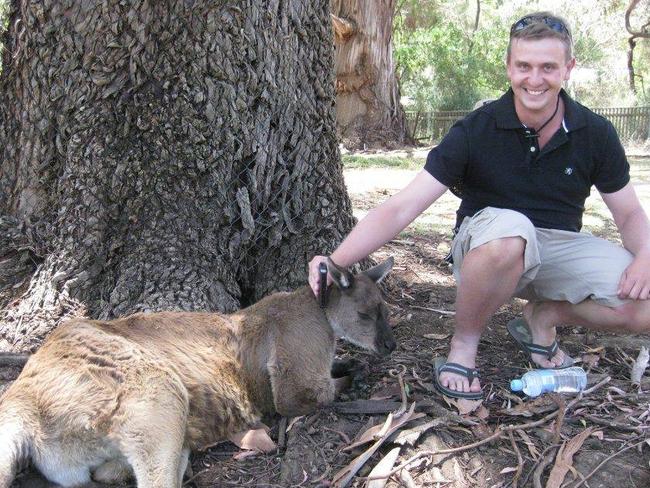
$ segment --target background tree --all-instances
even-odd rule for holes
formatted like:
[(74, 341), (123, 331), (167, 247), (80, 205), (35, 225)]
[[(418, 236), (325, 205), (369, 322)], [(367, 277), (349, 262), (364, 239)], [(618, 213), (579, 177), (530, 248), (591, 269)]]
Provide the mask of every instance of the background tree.
[[(541, 4), (536, 0), (462, 0), (401, 0), (397, 7), (394, 40), (398, 74), (405, 106), (408, 110), (427, 111), (442, 109), (470, 109), (477, 100), (499, 96), (508, 85), (504, 70), (505, 52), (511, 23), (519, 17), (532, 11), (549, 10), (565, 17), (573, 29), (578, 64), (567, 87), (570, 94), (590, 107), (644, 105), (650, 97), (647, 87), (640, 87), (635, 95), (629, 91), (627, 64), (628, 36), (622, 22), (628, 2), (617, 0), (578, 0), (569, 3), (559, 0), (547, 0)], [(634, 64), (637, 82), (642, 80), (650, 68), (648, 47), (639, 43), (640, 52)], [(638, 20), (631, 25), (641, 26), (647, 19), (643, 19), (643, 14), (648, 11), (648, 0), (639, 0), (633, 17)]]
[[(175, 309), (232, 310), (256, 300), (273, 290), (304, 284), (306, 259), (335, 245), (352, 225), (351, 208), (344, 187), (335, 131), (332, 36), (329, 1), (297, 2), (274, 0), (193, 1), (47, 0), (43, 2), (12, 2), (0, 81), (0, 286), (4, 307), (0, 329), (0, 348), (30, 349), (65, 315), (80, 313), (105, 319), (142, 310)], [(20, 299), (7, 303), (15, 290), (26, 292)]]
[[(634, 59), (634, 51), (637, 44), (637, 39), (650, 39), (650, 11), (649, 13), (650, 2), (642, 2), (641, 0), (631, 0), (625, 12), (625, 25), (626, 29), (630, 35), (628, 39), (629, 50), (628, 51), (628, 67), (630, 90), (637, 95), (636, 81), (637, 75), (635, 72)], [(639, 21), (640, 27), (632, 27), (632, 17), (637, 16), (642, 19)], [(645, 3), (645, 9), (639, 6), (643, 3)]]
[(409, 141), (404, 112), (400, 103), (399, 88), (395, 73), (392, 48), (393, 19), (395, 8), (395, 0), (332, 0), (331, 4), (336, 46), (336, 106), (338, 130), (342, 140), (353, 147), (402, 145)]

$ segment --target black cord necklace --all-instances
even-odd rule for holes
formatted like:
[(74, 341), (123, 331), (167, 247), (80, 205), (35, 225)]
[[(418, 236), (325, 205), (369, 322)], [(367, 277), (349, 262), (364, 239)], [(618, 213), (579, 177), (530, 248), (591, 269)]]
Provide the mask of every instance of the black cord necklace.
[[(524, 126), (527, 130), (526, 138), (532, 138), (539, 137), (541, 131), (548, 125), (558, 112), (560, 96), (558, 95), (555, 109), (552, 115), (536, 130), (532, 128), (527, 128), (524, 123)], [(527, 132), (530, 131), (530, 133)]]

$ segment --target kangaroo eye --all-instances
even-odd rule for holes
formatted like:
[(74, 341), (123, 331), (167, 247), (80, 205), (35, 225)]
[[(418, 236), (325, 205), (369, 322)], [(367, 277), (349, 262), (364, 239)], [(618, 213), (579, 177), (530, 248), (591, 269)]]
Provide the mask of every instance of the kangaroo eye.
[(362, 312), (358, 312), (358, 316), (363, 319), (370, 320), (373, 318), (368, 314)]

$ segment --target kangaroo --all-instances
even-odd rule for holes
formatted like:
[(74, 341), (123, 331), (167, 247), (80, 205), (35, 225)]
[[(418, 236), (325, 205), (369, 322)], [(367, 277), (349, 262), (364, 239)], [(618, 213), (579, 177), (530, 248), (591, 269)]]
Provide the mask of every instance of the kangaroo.
[(134, 475), (139, 488), (181, 488), (190, 450), (200, 449), (256, 425), (263, 414), (302, 415), (334, 400), (335, 393), (334, 366), (335, 335), (384, 356), (397, 347), (387, 319), (387, 309), (376, 285), (391, 270), (392, 258), (356, 276), (328, 261), (328, 268), (334, 282), (327, 305), (322, 309), (307, 285), (291, 293), (275, 293), (247, 308), (231, 314), (179, 312), (141, 313), (112, 321), (72, 320), (56, 329), (27, 363), (21, 374), (0, 399), (0, 488), (9, 488), (17, 471), (30, 461), (48, 480), (68, 488), (89, 485), (93, 482), (120, 483)]

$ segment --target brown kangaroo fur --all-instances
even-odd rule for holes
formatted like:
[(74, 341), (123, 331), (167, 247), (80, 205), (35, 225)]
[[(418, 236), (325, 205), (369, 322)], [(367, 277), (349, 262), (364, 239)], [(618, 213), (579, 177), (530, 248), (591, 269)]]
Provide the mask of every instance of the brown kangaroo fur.
[(18, 469), (30, 461), (47, 479), (65, 487), (90, 485), (92, 480), (114, 484), (134, 475), (140, 488), (180, 488), (190, 450), (204, 447), (257, 424), (263, 414), (277, 412), (286, 416), (304, 415), (333, 400), (336, 392), (331, 374), (335, 349), (335, 335), (383, 355), (396, 348), (387, 317), (387, 310), (376, 284), (392, 269), (392, 258), (370, 270), (354, 276), (328, 262), (334, 281), (327, 307), (321, 309), (308, 286), (291, 293), (274, 293), (252, 306), (232, 314), (171, 312), (135, 315), (111, 321), (73, 320), (56, 329), (27, 363), (23, 371), (0, 400), (0, 488), (9, 487)]

